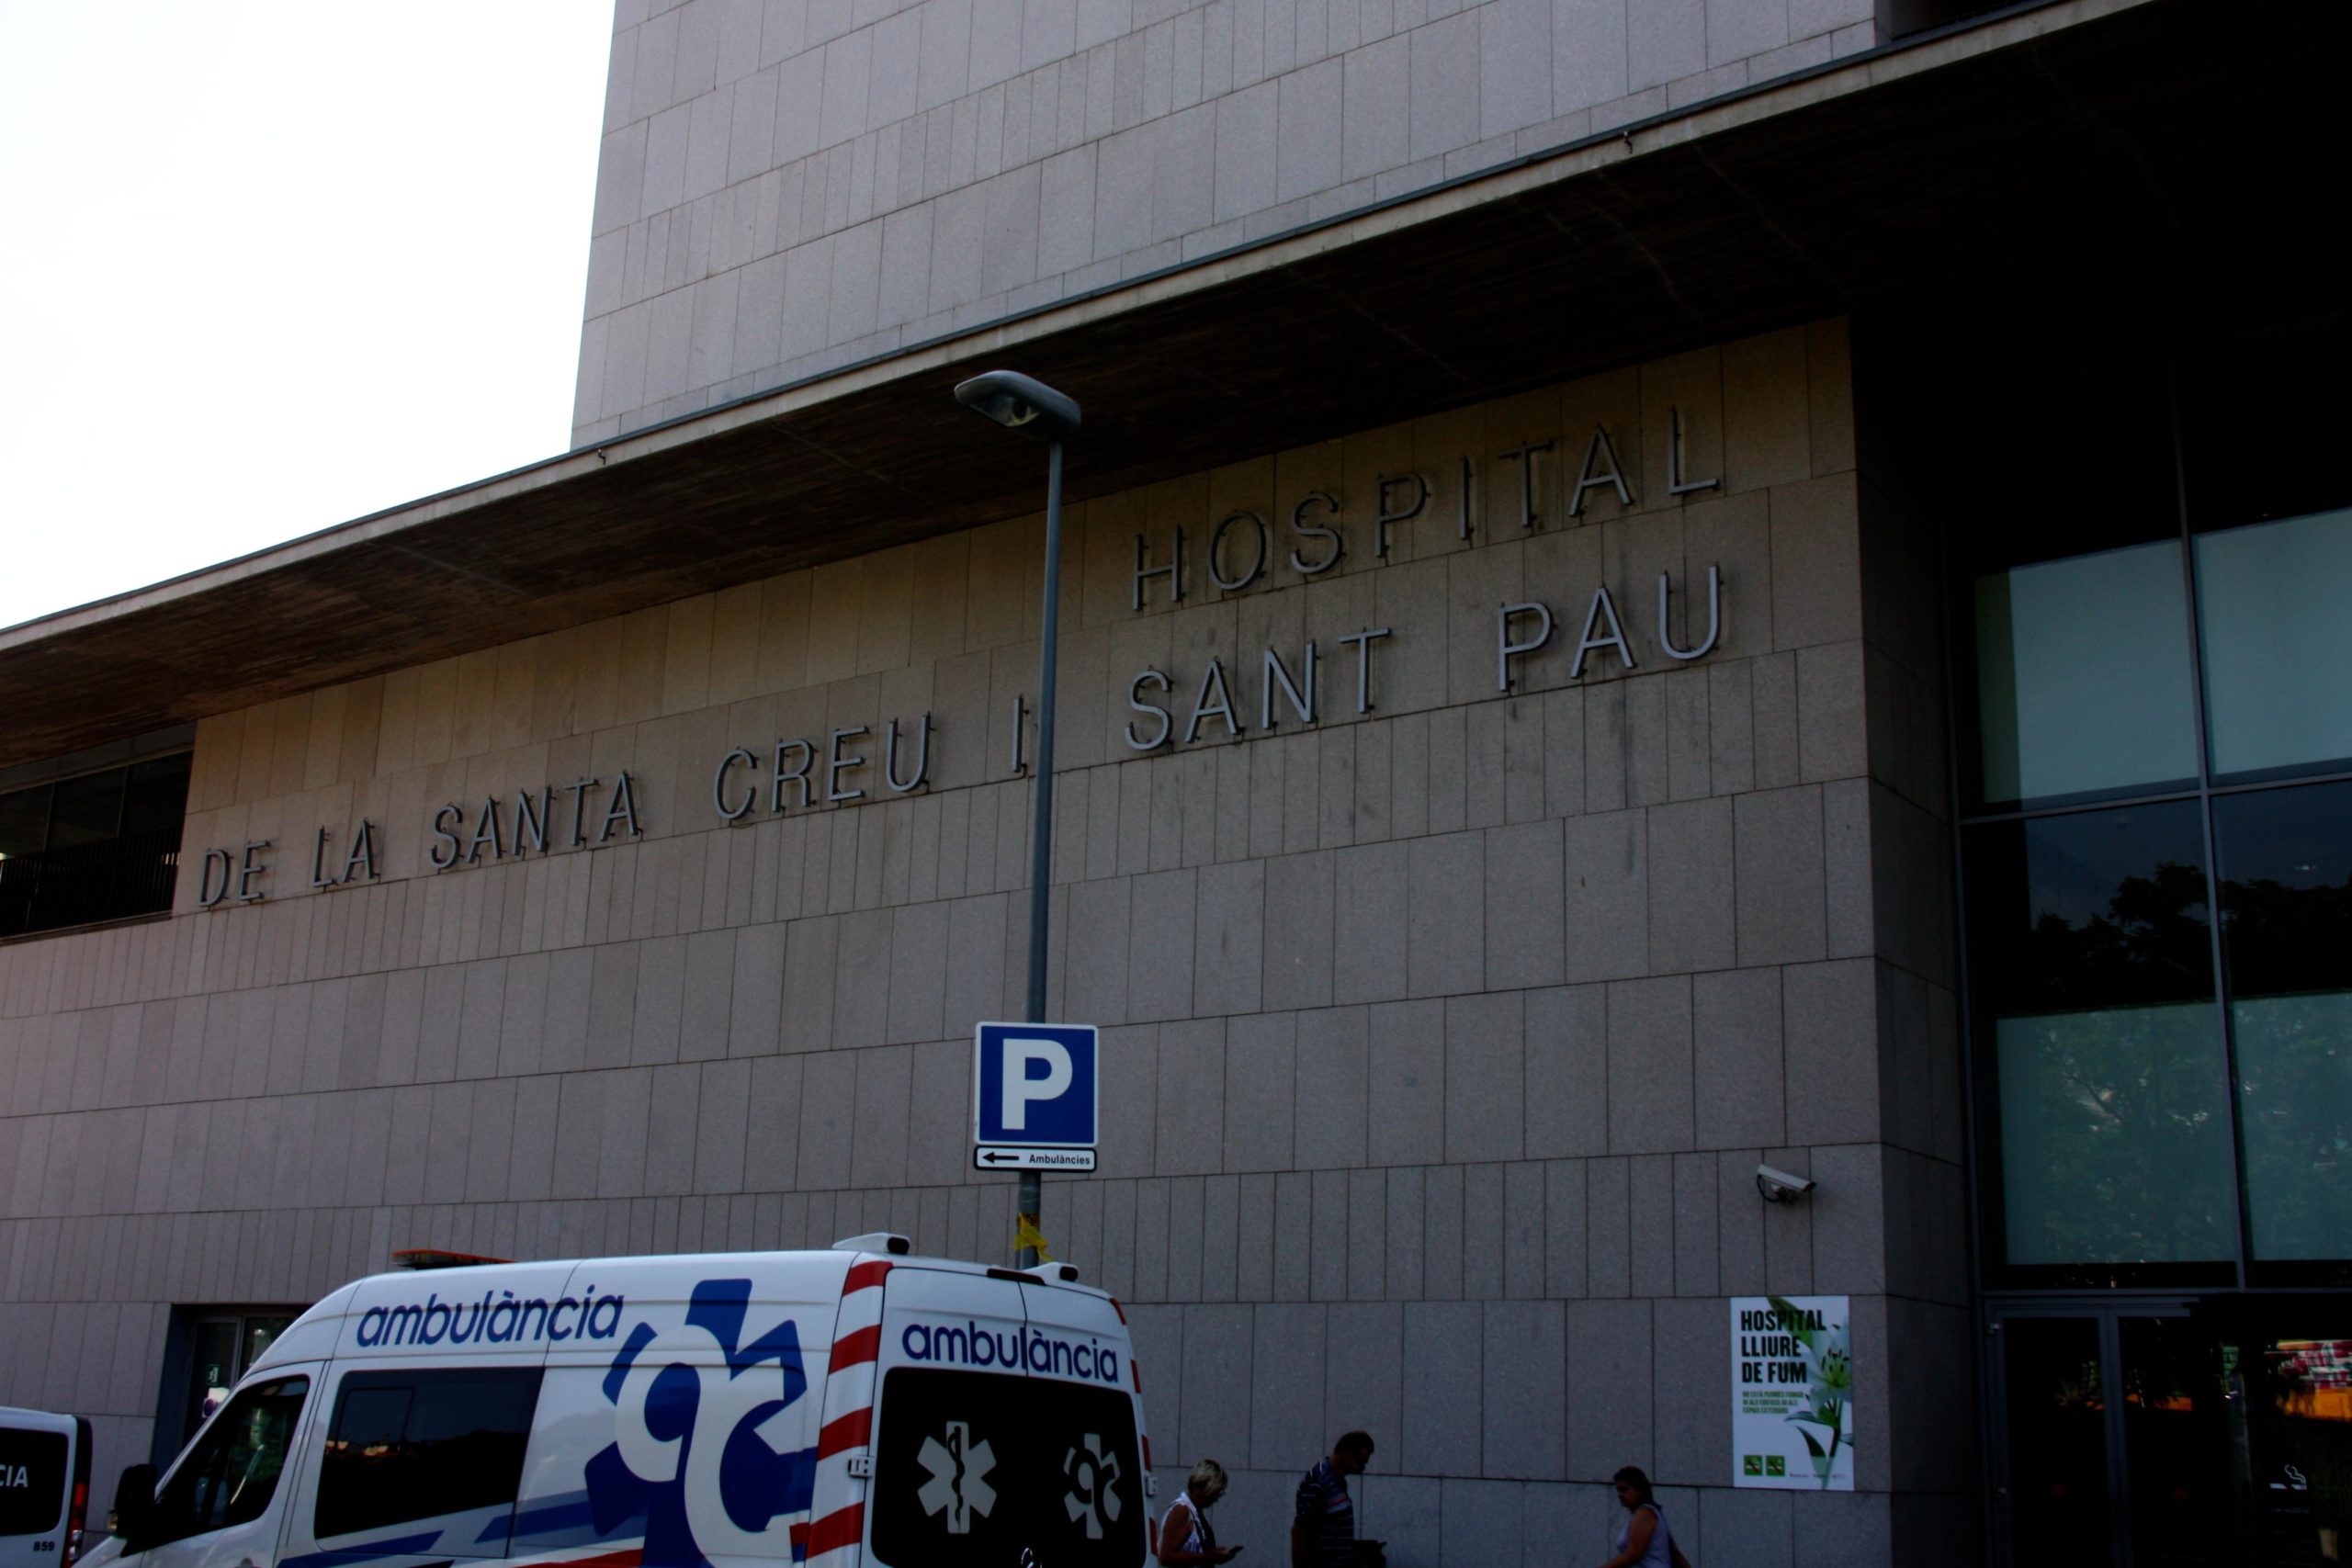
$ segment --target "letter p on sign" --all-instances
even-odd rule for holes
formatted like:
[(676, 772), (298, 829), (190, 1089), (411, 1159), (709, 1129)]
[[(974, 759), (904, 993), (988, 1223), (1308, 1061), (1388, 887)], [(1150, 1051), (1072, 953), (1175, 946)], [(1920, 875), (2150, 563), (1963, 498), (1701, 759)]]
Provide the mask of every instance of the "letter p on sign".
[(975, 1144), (1081, 1148), (1095, 1147), (1098, 1107), (1097, 1031), (1089, 1025), (982, 1023), (975, 1033)]
[[(1050, 1101), (1069, 1091), (1075, 1075), (1069, 1049), (1051, 1038), (1011, 1038), (1004, 1043), (1002, 1074), (1003, 1126), (1010, 1132), (1026, 1133), (1029, 1107), (1033, 1101)], [(1043, 1064), (1043, 1075), (1031, 1072), (1034, 1064)]]

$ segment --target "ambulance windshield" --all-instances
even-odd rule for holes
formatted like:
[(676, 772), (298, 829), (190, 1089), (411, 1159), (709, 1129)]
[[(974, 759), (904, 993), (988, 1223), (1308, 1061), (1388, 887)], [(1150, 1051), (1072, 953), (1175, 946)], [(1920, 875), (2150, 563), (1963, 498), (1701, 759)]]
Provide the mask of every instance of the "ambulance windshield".
[(1025, 1547), (1045, 1568), (1136, 1568), (1143, 1562), (1147, 1534), (1142, 1470), (1131, 1399), (1125, 1389), (1001, 1373), (899, 1367), (887, 1373), (879, 1404), (872, 1514), (874, 1555), (891, 1568), (964, 1563), (1019, 1563)]

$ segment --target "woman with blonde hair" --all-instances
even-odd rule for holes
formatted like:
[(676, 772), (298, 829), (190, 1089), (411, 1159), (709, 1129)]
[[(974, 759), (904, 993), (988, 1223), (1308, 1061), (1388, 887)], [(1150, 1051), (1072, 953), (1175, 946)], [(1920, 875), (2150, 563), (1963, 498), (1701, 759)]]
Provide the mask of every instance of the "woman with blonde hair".
[(1193, 1466), (1184, 1489), (1170, 1505), (1159, 1529), (1156, 1544), (1157, 1561), (1169, 1568), (1191, 1568), (1194, 1565), (1227, 1563), (1241, 1548), (1218, 1546), (1207, 1511), (1225, 1493), (1229, 1483), (1226, 1471), (1216, 1461), (1204, 1459)]

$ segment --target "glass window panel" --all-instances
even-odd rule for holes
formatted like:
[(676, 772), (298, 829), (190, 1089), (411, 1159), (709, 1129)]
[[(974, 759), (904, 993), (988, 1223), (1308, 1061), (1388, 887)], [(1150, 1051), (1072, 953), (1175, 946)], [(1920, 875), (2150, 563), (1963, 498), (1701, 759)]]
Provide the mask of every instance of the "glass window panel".
[(2109, 1551), (2108, 1440), (2098, 1326), (2095, 1319), (2009, 1317), (2001, 1324), (2007, 1427), (2008, 1492), (2014, 1562), (2020, 1568), (2071, 1568), (2105, 1560)]
[(2236, 1487), (2232, 1462), (2232, 1424), (2237, 1414), (2226, 1409), (2217, 1349), (2208, 1328), (2186, 1317), (2123, 1316), (2117, 1321), (2120, 1367), (2117, 1380), (2128, 1472), (2130, 1529), (2134, 1568), (2209, 1568), (2232, 1562)]
[(2216, 774), (2239, 774), (2352, 759), (2352, 509), (2199, 536), (2195, 543), (2209, 740)]
[(2023, 567), (1976, 579), (1974, 614), (1981, 798), (1991, 803), (2063, 797), (2125, 787), (2186, 783), (2197, 774), (2190, 654), (2177, 539)]
[(2255, 1560), (2271, 1568), (2340, 1568), (2352, 1543), (2352, 1313), (2342, 1294), (2274, 1300), (2267, 1325), (2256, 1329), (2238, 1359), (2251, 1429), (2245, 1469), (2256, 1511)]
[(129, 770), (123, 810), (122, 833), (127, 836), (153, 832), (165, 833), (176, 843), (184, 815), (190, 773), (191, 753), (181, 754), (136, 764)]
[(42, 854), (47, 834), (51, 790), (50, 785), (0, 796), (0, 937), (19, 935), (28, 929), (43, 868)]
[(0, 796), (0, 938), (162, 911), (170, 908), (189, 775), (190, 754), (180, 753)]
[(874, 1446), (872, 1558), (888, 1568), (931, 1568), (936, 1564), (1015, 1563), (1027, 1558), (1060, 1568), (1144, 1568), (1146, 1531), (1133, 1523), (1147, 1506), (1133, 1401), (1125, 1390), (1055, 1379), (900, 1366), (886, 1375)]
[(2235, 1000), (2231, 1007), (2240, 1078), (2252, 1248), (2256, 1258), (2279, 1261), (2352, 1258), (2352, 994), (2336, 994)]
[(0, 796), (0, 857), (28, 856), (40, 853), (45, 845), (51, 790), (50, 785), (41, 786)]
[(156, 1495), (154, 1535), (138, 1543), (142, 1548), (251, 1521), (262, 1516), (274, 1495), (308, 1387), (308, 1379), (295, 1376), (251, 1387), (239, 1393), (204, 1429)]
[[(512, 1511), (541, 1380), (541, 1369), (531, 1367), (347, 1373), (322, 1461), (313, 1532), (321, 1540), (479, 1510)], [(462, 1555), (503, 1555), (507, 1532), (476, 1520), (435, 1550)]]
[(1972, 954), (1982, 1006), (1992, 1017), (2170, 1002), (2210, 1000), (2214, 995), (2201, 826), (2194, 801), (2175, 801), (1977, 826), (1967, 836)]
[[(69, 1442), (65, 1433), (0, 1425), (0, 1539), (44, 1535), (58, 1526), (64, 1514), (70, 1462)], [(43, 1545), (11, 1540), (11, 1555), (50, 1550)]]
[(2352, 785), (2337, 784), (2220, 796), (2213, 807), (2221, 868), (2224, 951), (2237, 1066), (2252, 1250), (2257, 1258), (2284, 1261), (2352, 1259)]
[(59, 782), (56, 785), (49, 846), (51, 851), (88, 844), (114, 838), (118, 832), (125, 778), (123, 770), (118, 769)]
[(2015, 1265), (2177, 1263), (2226, 1259), (2234, 1252), (2234, 1198), (2227, 1090), (2214, 991), (2199, 810), (2189, 801), (1980, 826), (1967, 834), (1972, 978), (1992, 1058), (2007, 1262)]
[(185, 1419), (185, 1431), (192, 1433), (220, 1408), (240, 1373), (234, 1360), (237, 1346), (237, 1326), (234, 1320), (210, 1320), (196, 1325), (190, 1383)]
[(1999, 1019), (1996, 1024), (2007, 1261), (2017, 1265), (2183, 1262), (2225, 1258), (2233, 1251), (2230, 1149), (2215, 1009), (2209, 1003)]

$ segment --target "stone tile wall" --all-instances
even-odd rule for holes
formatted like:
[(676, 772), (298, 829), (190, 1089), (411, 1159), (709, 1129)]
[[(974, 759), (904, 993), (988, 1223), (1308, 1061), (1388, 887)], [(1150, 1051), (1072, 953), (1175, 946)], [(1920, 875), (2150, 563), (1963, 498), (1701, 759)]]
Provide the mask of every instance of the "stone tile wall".
[(573, 429), (579, 446), (1136, 276), (1839, 58), (1883, 41), (1870, 0), (619, 0), (608, 85)]
[[(1964, 1317), (1949, 937), (1931, 919), (1941, 850), (1931, 653), (1904, 639), (1857, 476), (1847, 335), (1837, 321), (1770, 334), (1089, 502), (1069, 519), (1051, 982), (1056, 1012), (1107, 1025), (1103, 1170), (1048, 1184), (1046, 1227), (1059, 1250), (1130, 1303), (1158, 1456), (1172, 1469), (1213, 1454), (1237, 1473), (1222, 1534), (1280, 1554), (1294, 1474), (1348, 1426), (1380, 1435), (1363, 1516), (1399, 1563), (1533, 1563), (1602, 1546), (1611, 1469), (1650, 1467), (1700, 1562), (1712, 1537), (1770, 1561), (1887, 1562), (1896, 1488), (1942, 1495), (1955, 1461), (1921, 1435), (1952, 1388), (1920, 1364)], [(961, 1258), (1009, 1250), (1011, 1184), (967, 1170), (969, 1027), (1018, 1005), (1030, 785), (1008, 770), (1012, 700), (1034, 680), (1039, 524), (1018, 519), (205, 721), (198, 737), (187, 856), (272, 840), (266, 900), (201, 911), (192, 868), (173, 919), (0, 947), (0, 1399), (97, 1416), (102, 1483), (145, 1445), (169, 1303), (304, 1303), (413, 1245), (514, 1257), (805, 1245), (881, 1228)], [(1862, 1492), (1830, 1497), (1730, 1492), (1725, 1296), (1770, 1291), (1856, 1297)], [(431, 871), (435, 808), (530, 792), (598, 776), (588, 836), (627, 767), (645, 833), (573, 850), (560, 792), (552, 852), (519, 854), (511, 814), (477, 864)], [(719, 819), (712, 774), (727, 750), (864, 726), (863, 802)], [(1285, 565), (1232, 596), (1209, 584), (1204, 549), (1220, 518), (1250, 507), (1277, 526), (1314, 491), (1337, 499), (1345, 555), (1311, 580)], [(1223, 660), (1244, 733), (1137, 752), (1125, 743), (1135, 672), (1167, 671), (1180, 734), (1210, 659)], [(1261, 727), (1262, 649), (1298, 671), (1309, 638), (1319, 648), (1319, 722)], [(1705, 567), (1723, 570), (1722, 644), (1685, 665), (1657, 646), (1656, 581), (1672, 571), (1677, 643), (1702, 639)], [(933, 722), (929, 787), (894, 795), (881, 779), (882, 727)], [(1545, 602), (1559, 630), (1496, 689), (1498, 607)], [(312, 892), (317, 829), (335, 874), (361, 818), (378, 824), (380, 879)], [(1379, 479), (1414, 470), (1434, 480), (1430, 508), (1375, 550)], [(1186, 599), (1133, 607), (1137, 535), (1159, 564), (1186, 533)], [(1632, 644), (1568, 674), (1589, 600), (1606, 583)], [(1635, 504), (1604, 483), (1567, 507), (1594, 427), (1609, 432)], [(1809, 1205), (1766, 1207), (1751, 1183), (1759, 1158), (1819, 1179)], [(1668, 494), (1668, 410), (1685, 425), (1684, 476), (1719, 486)], [(1385, 626), (1361, 715), (1351, 633)], [(1471, 460), (1473, 537), (1461, 539), (1454, 484)], [(1541, 440), (1523, 526), (1517, 448)]]

